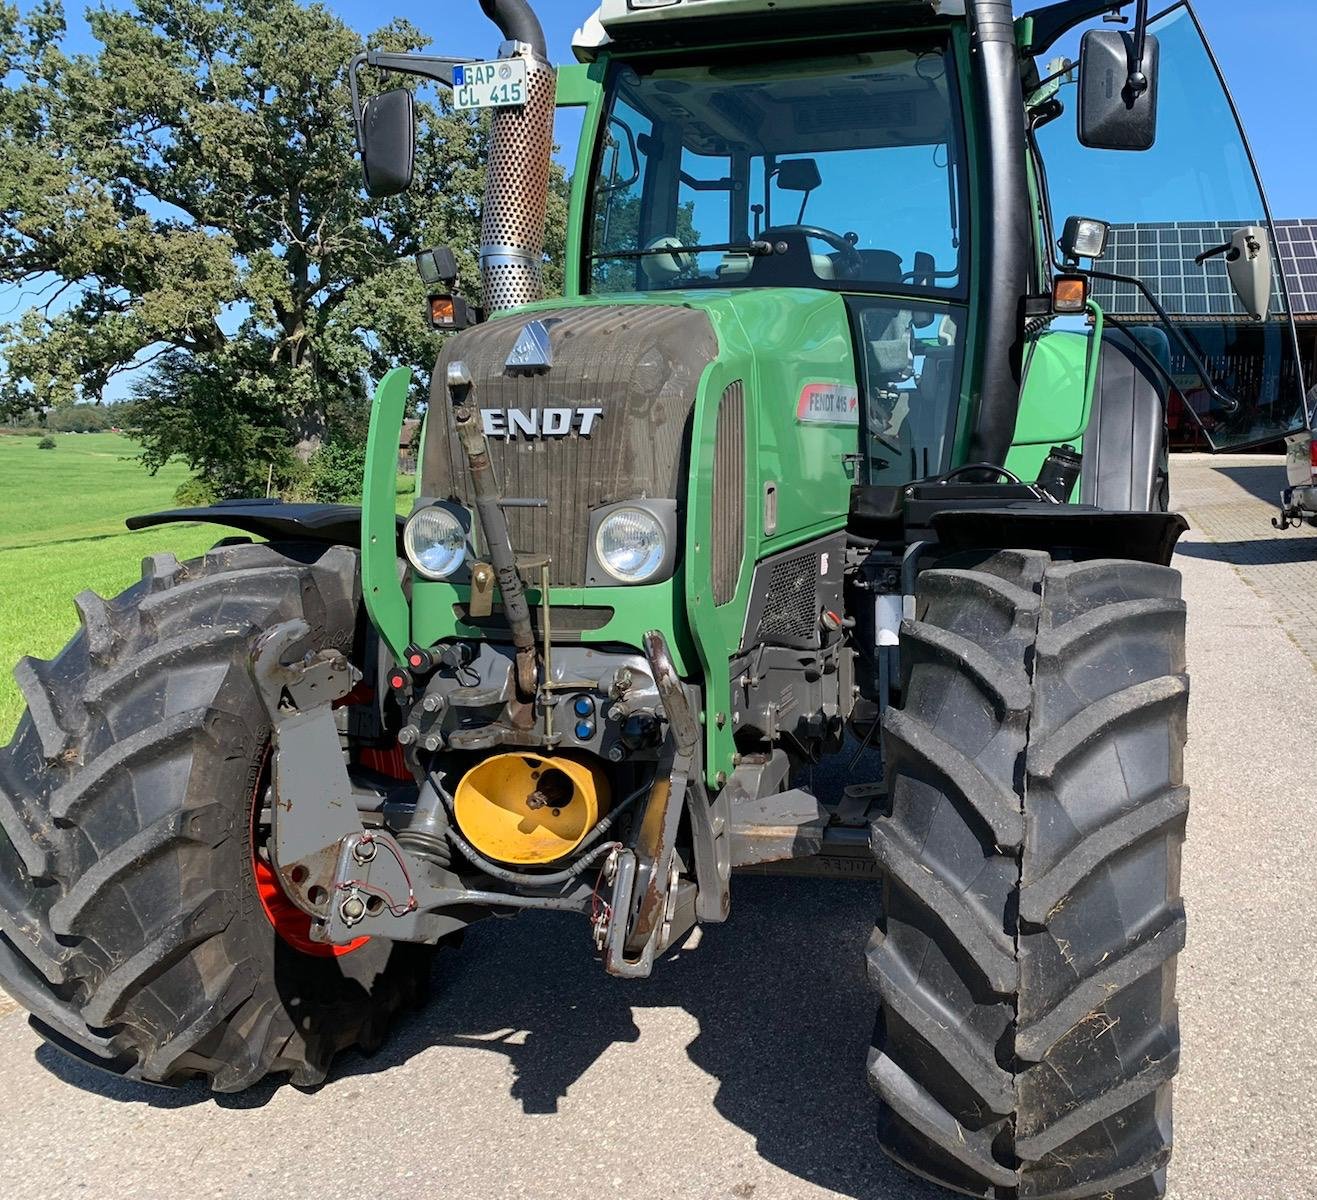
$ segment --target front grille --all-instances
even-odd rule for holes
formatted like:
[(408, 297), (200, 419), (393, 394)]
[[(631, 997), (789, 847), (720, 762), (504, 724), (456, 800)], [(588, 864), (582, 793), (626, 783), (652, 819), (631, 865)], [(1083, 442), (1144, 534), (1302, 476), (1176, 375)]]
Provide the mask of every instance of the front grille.
[[(700, 378), (717, 353), (717, 342), (705, 313), (676, 307), (612, 305), (562, 309), (499, 318), (452, 337), (446, 343), (433, 378), (423, 474), (429, 497), (471, 504), (466, 462), (457, 438), (445, 382), (448, 363), (461, 359), (474, 381), (474, 404), (479, 408), (531, 414), (551, 409), (602, 409), (588, 436), (581, 435), (579, 420), (566, 437), (489, 437), (491, 459), (505, 499), (547, 499), (545, 508), (509, 508), (506, 513), (515, 549), (520, 553), (552, 557), (551, 580), (555, 587), (585, 587), (591, 512), (603, 506), (637, 498), (678, 499), (684, 496), (689, 454), (689, 428)], [(535, 375), (508, 373), (505, 363), (523, 328), (533, 318), (543, 322), (551, 339), (553, 366)]]
[(743, 562), (745, 542), (745, 473), (744, 386), (740, 380), (728, 386), (721, 399), (717, 416), (713, 478), (712, 556), (713, 564), (712, 576), (715, 606), (723, 606), (734, 598)]
[(760, 643), (792, 643), (812, 639), (818, 631), (819, 605), (817, 589), (819, 557), (813, 553), (785, 557), (772, 565), (756, 640)]

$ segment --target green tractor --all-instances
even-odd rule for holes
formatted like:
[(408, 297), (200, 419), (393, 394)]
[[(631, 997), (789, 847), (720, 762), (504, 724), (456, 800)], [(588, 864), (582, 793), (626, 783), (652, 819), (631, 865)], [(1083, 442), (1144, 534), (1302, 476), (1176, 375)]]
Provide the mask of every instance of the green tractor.
[[(606, 0), (576, 37), (577, 64), (554, 70), (526, 0), (481, 0), (505, 41), (490, 61), (364, 52), (350, 67), (367, 190), (388, 196), (412, 182), (413, 98), (373, 86), (374, 70), (437, 80), (491, 122), (480, 308), (459, 295), (451, 249), (419, 255), (435, 328), (454, 330), (432, 375), (414, 513), (395, 517), (394, 465), (411, 376), (399, 369), (378, 384), (361, 509), (254, 502), (141, 516), (133, 526), (202, 519), (240, 531), (199, 560), (147, 559), (141, 582), (114, 600), (78, 596), (82, 631), (56, 659), (16, 667), (29, 709), (0, 761), (0, 980), (51, 1044), (129, 1079), (238, 1091), (273, 1073), (314, 1086), (340, 1049), (378, 1046), (396, 1012), (424, 995), (432, 951), (481, 918), (537, 909), (579, 913), (582, 949), (615, 976), (644, 977), (700, 924), (727, 921), (736, 871), (883, 879), (883, 901), (865, 954), (879, 1009), (867, 1065), (882, 1149), (917, 1173), (970, 1196), (1141, 1199), (1164, 1194), (1179, 1043), (1174, 989), (1186, 927), (1180, 892), (1187, 688), (1181, 579), (1169, 564), (1185, 521), (1167, 511), (1166, 398), (1184, 394), (1218, 446), (1258, 443), (1304, 423), (1295, 349), (1263, 198), (1227, 94), (1186, 4), (1150, 20), (1145, 0), (1065, 0), (1016, 19), (1009, 0)], [(580, 115), (562, 297), (540, 294), (555, 108)], [(1241, 222), (1237, 236), (1187, 265), (1159, 262), (1155, 227), (1220, 188), (1209, 215)], [(1155, 286), (1172, 269), (1203, 284), (1201, 310), (1166, 313)], [(811, 767), (835, 753), (850, 763), (851, 787), (814, 796)], [(1114, 219), (1053, 219), (1059, 195), (1073, 187)], [(1090, 23), (1073, 62), (1044, 58)]]

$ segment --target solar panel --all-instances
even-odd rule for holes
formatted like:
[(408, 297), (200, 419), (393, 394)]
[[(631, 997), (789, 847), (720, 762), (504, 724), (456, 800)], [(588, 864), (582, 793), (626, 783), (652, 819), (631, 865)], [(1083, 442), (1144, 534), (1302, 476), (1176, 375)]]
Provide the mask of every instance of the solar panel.
[[(1107, 253), (1097, 269), (1139, 278), (1147, 284), (1167, 312), (1175, 316), (1232, 315), (1242, 320), (1246, 316), (1230, 285), (1224, 256), (1210, 259), (1200, 268), (1194, 260), (1198, 253), (1229, 242), (1239, 228), (1260, 223), (1255, 217), (1231, 221), (1143, 223), (1113, 226)], [(1295, 316), (1317, 316), (1317, 219), (1276, 222), (1277, 268), (1284, 271)], [(1140, 293), (1129, 285), (1094, 280), (1094, 297), (1105, 310), (1117, 316), (1151, 316), (1152, 310)]]
[(1292, 307), (1295, 314), (1317, 317), (1317, 218), (1277, 221), (1276, 226), (1279, 255), (1289, 288)]

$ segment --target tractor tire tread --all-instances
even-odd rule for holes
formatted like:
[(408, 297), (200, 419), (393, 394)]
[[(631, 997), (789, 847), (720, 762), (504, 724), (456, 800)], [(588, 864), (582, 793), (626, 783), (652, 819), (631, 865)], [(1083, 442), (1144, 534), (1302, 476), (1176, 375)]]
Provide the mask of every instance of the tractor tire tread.
[(872, 827), (872, 844), (885, 876), (884, 912), (868, 949), (868, 970), (882, 1001), (869, 1075), (882, 1103), (879, 1140), (891, 1157), (952, 1190), (1003, 1200), (1154, 1200), (1164, 1194), (1170, 1149), (1169, 1098), (1180, 1050), (1174, 995), (1175, 959), (1185, 942), (1186, 922), (1179, 894), (1179, 852), (1190, 806), (1181, 763), (1189, 685), (1184, 669), (1184, 610), (1177, 571), (1115, 560), (1066, 564), (1029, 552), (983, 552), (921, 573), (914, 620), (903, 622), (902, 706), (883, 717), (889, 805)]
[(236, 1091), (276, 1072), (307, 1086), (324, 1078), (335, 1053), (377, 1041), (383, 1029), (417, 999), (429, 970), (430, 948), (378, 940), (343, 958), (311, 958), (283, 945), (264, 915), (251, 874), (247, 813), (269, 726), (247, 666), (256, 631), (295, 617), (308, 621), (307, 644), (349, 647), (360, 634), (357, 556), (349, 548), (252, 543), (218, 549), (185, 564), (168, 554), (145, 558), (140, 582), (108, 602), (86, 592), (77, 599), (82, 628), (62, 653), (46, 664), (27, 659), (18, 672), (30, 709), (0, 761), (0, 983), (29, 1010), (32, 1026), (60, 1050), (129, 1079), (173, 1085), (200, 1076), (216, 1091)]

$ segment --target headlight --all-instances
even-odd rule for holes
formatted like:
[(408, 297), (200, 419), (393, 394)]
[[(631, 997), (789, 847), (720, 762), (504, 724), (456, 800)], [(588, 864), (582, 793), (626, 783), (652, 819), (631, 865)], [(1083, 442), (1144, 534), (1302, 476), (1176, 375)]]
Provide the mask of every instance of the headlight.
[(655, 574), (664, 563), (667, 549), (663, 527), (656, 517), (643, 509), (627, 507), (611, 512), (598, 526), (595, 539), (595, 550), (598, 561), (610, 574), (623, 583), (631, 584), (643, 582)]
[(404, 543), (407, 559), (419, 574), (430, 580), (448, 579), (463, 563), (466, 555), (466, 532), (462, 524), (452, 512), (442, 507), (428, 507), (414, 514), (405, 526)]

